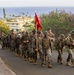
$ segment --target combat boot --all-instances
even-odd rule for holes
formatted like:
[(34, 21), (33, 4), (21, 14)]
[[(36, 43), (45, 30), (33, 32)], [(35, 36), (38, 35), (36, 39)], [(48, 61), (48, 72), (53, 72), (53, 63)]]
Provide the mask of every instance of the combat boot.
[(66, 64), (66, 66), (70, 66), (71, 65), (68, 61)]
[(48, 68), (52, 68), (52, 66), (48, 61)]
[(46, 55), (45, 57), (45, 61), (49, 60), (48, 59)]
[(72, 64), (72, 65), (74, 69), (74, 61)]
[(30, 57), (29, 59), (28, 57), (28, 61), (31, 61)]
[(37, 65), (37, 60), (35, 60), (34, 64)]
[(60, 62), (61, 66), (63, 63), (61, 60)]
[(62, 65), (64, 63), (62, 61), (58, 60), (56, 61)]
[(74, 64), (73, 67), (74, 69)]
[(34, 59), (32, 57), (30, 60), (30, 63), (34, 63)]
[(41, 66), (44, 67), (45, 65), (45, 63), (42, 63)]
[(16, 54), (17, 57), (20, 55)]
[(60, 63), (60, 60), (57, 60), (58, 63)]

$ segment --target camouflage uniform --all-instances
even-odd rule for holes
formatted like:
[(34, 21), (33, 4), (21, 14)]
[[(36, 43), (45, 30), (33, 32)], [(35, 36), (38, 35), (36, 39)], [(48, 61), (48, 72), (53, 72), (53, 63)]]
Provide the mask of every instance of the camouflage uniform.
[(67, 59), (67, 64), (65, 65), (69, 65), (70, 58), (73, 66), (74, 68), (74, 29), (66, 39), (67, 50), (69, 54), (69, 55)]
[(42, 47), (41, 36), (41, 32), (39, 31), (37, 31), (37, 35), (35, 39), (35, 43), (34, 56), (34, 60), (36, 65), (37, 63), (37, 57), (38, 51), (39, 53), (41, 49), (42, 51)]
[(51, 50), (54, 48), (55, 36), (52, 32), (51, 28), (48, 28), (47, 33), (48, 37), (51, 38)]
[(31, 34), (30, 32), (29, 41), (29, 54), (30, 62), (33, 62), (34, 60), (34, 55), (35, 45), (35, 41), (36, 35), (34, 29)]
[(18, 55), (22, 54), (20, 52), (21, 40), (20, 34), (18, 34), (15, 40), (16, 51), (17, 55)]
[(16, 37), (13, 29), (10, 34), (10, 49), (13, 53), (15, 50), (15, 37)]
[(43, 38), (42, 37), (42, 42), (43, 54), (42, 66), (44, 66), (46, 59), (46, 55), (48, 59), (48, 68), (52, 68), (51, 63), (50, 65), (51, 61), (51, 40), (48, 36), (47, 32), (45, 32), (45, 34)]
[(11, 40), (10, 42), (10, 34), (8, 34), (7, 37), (7, 46), (9, 49), (11, 45), (10, 44)]
[(5, 37), (5, 33), (3, 31), (0, 38), (1, 40), (2, 49), (4, 49), (5, 44), (4, 43)]
[(4, 47), (8, 48), (7, 47), (7, 34), (4, 39)]
[(65, 38), (64, 34), (59, 35), (61, 36), (55, 41), (57, 41), (56, 44), (56, 48), (58, 52), (57, 62), (61, 64), (63, 64), (62, 60), (63, 48), (65, 45)]
[(28, 52), (29, 48), (29, 36), (27, 31), (23, 37), (22, 37), (23, 49), (23, 55), (25, 60), (27, 60), (28, 59), (29, 51)]

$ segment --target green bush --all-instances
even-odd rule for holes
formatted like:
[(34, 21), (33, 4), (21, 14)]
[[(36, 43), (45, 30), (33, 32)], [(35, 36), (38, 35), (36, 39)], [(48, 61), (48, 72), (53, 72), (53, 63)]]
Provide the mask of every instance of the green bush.
[(0, 21), (0, 35), (2, 31), (3, 32), (6, 34), (8, 34), (10, 30), (8, 26), (6, 26), (6, 24), (2, 21)]
[(51, 28), (54, 32), (56, 36), (58, 36), (63, 33), (63, 34), (67, 34), (72, 30), (74, 29), (74, 14), (68, 13), (64, 11), (60, 10), (62, 11), (53, 11), (48, 14), (43, 14), (40, 16), (40, 20), (43, 28), (43, 31), (47, 30), (47, 28)]

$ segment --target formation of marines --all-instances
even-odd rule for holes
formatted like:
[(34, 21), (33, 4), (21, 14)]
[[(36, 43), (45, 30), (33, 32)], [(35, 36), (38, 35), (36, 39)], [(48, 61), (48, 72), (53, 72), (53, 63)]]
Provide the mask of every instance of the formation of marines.
[(57, 61), (58, 63), (63, 64), (62, 53), (63, 55), (64, 48), (66, 48), (68, 53), (68, 57), (66, 61), (66, 65), (68, 66), (72, 65), (69, 63), (71, 61), (73, 67), (74, 67), (74, 30), (71, 31), (67, 36), (67, 37), (63, 34), (59, 35), (58, 39), (57, 37), (56, 39), (55, 36), (52, 31), (51, 28), (48, 28), (46, 32), (45, 30), (44, 34), (42, 31), (38, 31), (34, 30), (31, 32), (27, 32), (23, 33), (25, 32), (20, 33), (20, 32), (15, 34), (14, 30), (10, 30), (12, 31), (7, 35), (6, 35), (2, 32), (1, 36), (0, 37), (2, 48), (2, 49), (6, 48), (10, 48), (8, 49), (12, 52), (15, 52), (17, 56), (22, 57), (20, 58), (24, 58), (24, 60), (29, 61), (32, 63), (37, 64), (38, 57), (39, 57), (41, 61), (41, 65), (43, 68), (46, 64), (47, 61), (48, 63), (48, 68), (52, 68), (51, 62), (52, 62), (51, 56), (52, 58), (52, 51), (54, 47), (56, 51), (57, 49), (58, 54)]

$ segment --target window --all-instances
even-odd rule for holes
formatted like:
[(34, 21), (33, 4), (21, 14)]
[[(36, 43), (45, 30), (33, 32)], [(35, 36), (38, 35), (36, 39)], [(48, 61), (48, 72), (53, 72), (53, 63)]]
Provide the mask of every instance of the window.
[(18, 25), (18, 23), (15, 24)]

